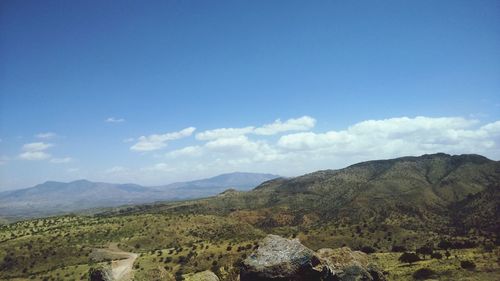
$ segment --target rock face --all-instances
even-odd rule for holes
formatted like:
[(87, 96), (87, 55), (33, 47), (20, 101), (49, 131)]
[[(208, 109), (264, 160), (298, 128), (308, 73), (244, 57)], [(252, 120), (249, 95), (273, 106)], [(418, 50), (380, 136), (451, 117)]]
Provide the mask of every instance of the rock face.
[(372, 280), (377, 281), (386, 279), (383, 275), (374, 265), (369, 263), (367, 259), (367, 256), (364, 252), (354, 251), (347, 247), (336, 249), (329, 249), (327, 248), (318, 250), (317, 254), (321, 259), (325, 261), (328, 266), (338, 279), (333, 280)]
[(185, 281), (220, 281), (220, 279), (212, 272), (208, 270), (207, 271), (199, 272), (198, 273), (185, 275), (183, 276)]
[(244, 261), (240, 273), (240, 281), (247, 281), (353, 281), (381, 281), (386, 279), (382, 273), (374, 266), (368, 263), (366, 255), (362, 252), (352, 251), (348, 248), (332, 249), (320, 249), (317, 253), (301, 244), (298, 239), (289, 240), (275, 235), (268, 235), (260, 244), (259, 248), (246, 259)]
[(240, 277), (241, 281), (276, 280), (322, 280), (328, 272), (323, 272), (323, 267), (315, 268), (322, 263), (316, 256), (314, 252), (300, 243), (298, 239), (290, 240), (274, 235), (268, 235), (260, 244), (259, 248), (246, 259), (244, 260), (242, 268), (240, 272)]
[(98, 267), (93, 267), (89, 269), (89, 280), (92, 281), (112, 281), (116, 280), (113, 277), (112, 272), (110, 267), (100, 266)]

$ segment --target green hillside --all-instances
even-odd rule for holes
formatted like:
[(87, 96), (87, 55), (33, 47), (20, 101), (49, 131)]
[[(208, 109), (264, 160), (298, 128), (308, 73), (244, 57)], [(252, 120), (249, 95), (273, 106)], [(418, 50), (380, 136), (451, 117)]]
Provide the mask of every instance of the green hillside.
[[(222, 280), (237, 280), (240, 262), (255, 248), (259, 240), (268, 233), (300, 238), (302, 243), (313, 250), (345, 246), (371, 253), (368, 257), (381, 266), (389, 280), (413, 280), (412, 274), (421, 267), (432, 268), (435, 280), (499, 280), (498, 254), (500, 169), (500, 163), (477, 155), (452, 156), (444, 154), (436, 154), (360, 163), (340, 170), (320, 171), (295, 178), (271, 180), (248, 192), (230, 190), (206, 199), (115, 208), (94, 216), (63, 216), (24, 221), (0, 226), (0, 280), (87, 280), (89, 267), (106, 261), (109, 257), (95, 258), (95, 249), (116, 245), (122, 250), (140, 254), (134, 264), (135, 280), (181, 280), (184, 274), (212, 269)], [(418, 251), (422, 260), (411, 264), (406, 264), (398, 260), (402, 251)], [(475, 263), (475, 269), (464, 269), (461, 265), (464, 260)]]
[[(213, 198), (187, 202), (161, 205), (151, 205), (119, 211), (123, 212), (158, 212), (205, 213), (237, 217), (259, 227), (294, 226), (317, 224), (334, 221), (337, 223), (358, 224), (362, 222), (381, 223), (416, 230), (431, 230), (443, 233), (458, 231), (455, 221), (465, 219), (471, 212), (456, 212), (456, 204), (467, 204), (471, 209), (480, 208), (493, 211), (498, 201), (496, 195), (500, 187), (500, 163), (477, 155), (468, 155), (452, 156), (444, 154), (436, 154), (417, 157), (407, 157), (389, 160), (372, 161), (353, 165), (344, 169), (321, 171), (290, 179), (278, 179), (269, 181), (248, 192), (229, 191)], [(498, 224), (498, 216), (489, 215), (492, 219), (489, 223)], [(484, 204), (477, 203), (478, 200), (486, 200), (491, 208), (486, 208)], [(463, 200), (477, 197), (476, 203), (471, 202), (467, 203)], [(483, 192), (491, 195), (482, 196)]]

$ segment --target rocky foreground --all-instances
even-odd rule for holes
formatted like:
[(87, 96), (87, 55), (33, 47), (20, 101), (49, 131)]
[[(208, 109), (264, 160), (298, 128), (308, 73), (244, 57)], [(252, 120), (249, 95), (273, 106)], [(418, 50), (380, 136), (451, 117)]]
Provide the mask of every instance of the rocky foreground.
[(385, 280), (384, 276), (374, 265), (367, 262), (366, 254), (356, 251), (352, 251), (347, 247), (336, 249), (321, 249), (315, 252), (301, 244), (298, 239), (289, 240), (275, 235), (269, 235), (259, 244), (259, 248), (244, 261), (241, 270), (240, 277), (241, 281), (269, 281), (273, 280), (286, 281), (352, 281), (359, 280), (374, 281)]
[[(335, 249), (326, 248), (314, 251), (302, 245), (298, 239), (288, 239), (275, 235), (268, 235), (259, 244), (259, 248), (244, 261), (240, 269), (240, 281), (382, 281), (386, 280), (381, 271), (373, 264), (368, 263), (366, 254), (358, 251), (353, 251), (346, 247)], [(213, 272), (205, 271), (183, 276), (186, 281), (220, 281)], [(89, 274), (91, 281), (107, 281), (120, 280), (113, 278), (105, 268), (97, 269), (93, 268)]]

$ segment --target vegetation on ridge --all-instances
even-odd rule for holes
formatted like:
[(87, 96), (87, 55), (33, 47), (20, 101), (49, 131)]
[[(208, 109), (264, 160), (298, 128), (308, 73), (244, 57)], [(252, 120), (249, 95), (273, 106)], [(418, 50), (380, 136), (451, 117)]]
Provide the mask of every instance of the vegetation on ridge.
[[(370, 258), (384, 270), (389, 280), (410, 280), (429, 277), (441, 280), (499, 280), (498, 256), (500, 163), (475, 155), (450, 156), (442, 154), (360, 163), (340, 170), (321, 171), (290, 179), (269, 180), (250, 192), (228, 191), (214, 197), (198, 200), (117, 208), (102, 214), (93, 216), (63, 216), (24, 221), (0, 227), (0, 279), (79, 280), (87, 278), (89, 266), (99, 262), (92, 258), (93, 249), (115, 243), (122, 249), (140, 254), (135, 264), (135, 280), (182, 280), (182, 274), (212, 269), (222, 280), (236, 280), (240, 263), (257, 245), (258, 241), (268, 233), (300, 238), (302, 243), (313, 250), (346, 246), (367, 252)], [(406, 255), (419, 257), (412, 262), (401, 258)]]

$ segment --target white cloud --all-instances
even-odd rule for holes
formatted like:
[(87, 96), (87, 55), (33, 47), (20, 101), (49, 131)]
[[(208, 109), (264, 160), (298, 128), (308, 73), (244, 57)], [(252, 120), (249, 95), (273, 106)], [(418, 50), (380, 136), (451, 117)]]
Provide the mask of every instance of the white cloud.
[(150, 151), (157, 150), (163, 148), (167, 145), (167, 141), (175, 140), (178, 139), (190, 136), (195, 131), (195, 127), (189, 127), (180, 131), (162, 134), (155, 134), (148, 136), (143, 136), (139, 137), (137, 143), (130, 147), (131, 150), (138, 151)]
[(106, 170), (105, 172), (106, 174), (110, 174), (121, 173), (127, 171), (128, 169), (124, 167), (120, 166), (115, 166), (111, 168)]
[(27, 151), (22, 153), (18, 156), (22, 159), (27, 160), (43, 160), (47, 159), (51, 157), (51, 155), (43, 151)]
[(232, 163), (244, 163), (263, 162), (276, 160), (280, 158), (279, 152), (265, 141), (263, 140), (252, 141), (246, 136), (243, 135), (234, 137), (222, 138), (211, 140), (200, 146), (190, 146), (167, 153), (166, 156), (170, 158), (181, 159), (194, 158), (202, 164), (213, 161)]
[(500, 132), (500, 121), (495, 121), (497, 122), (490, 123), (481, 127), (480, 130), (482, 132), (486, 134), (487, 135), (499, 136)]
[(248, 134), (253, 132), (255, 128), (251, 126), (247, 127), (241, 128), (221, 128), (217, 129), (209, 130), (199, 133), (196, 135), (196, 139), (201, 140), (212, 140), (220, 138), (228, 138), (240, 136)]
[(299, 118), (293, 119), (289, 119), (284, 122), (278, 119), (274, 122), (270, 124), (267, 124), (261, 127), (254, 130), (254, 133), (258, 135), (272, 135), (284, 132), (291, 131), (306, 131), (312, 129), (315, 125), (317, 121), (313, 118), (308, 116), (304, 116)]
[(51, 154), (45, 151), (48, 149), (54, 146), (54, 145), (50, 143), (40, 142), (34, 142), (22, 145), (22, 149), (23, 153), (19, 154), (19, 158), (25, 160), (43, 160), (50, 159), (50, 162), (56, 164), (67, 163), (73, 160), (71, 157), (53, 158)]
[(390, 157), (404, 155), (415, 155), (442, 151), (454, 153), (484, 153), (495, 146), (494, 136), (500, 132), (500, 124), (496, 122), (477, 128), (478, 121), (457, 117), (446, 117), (442, 118), (420, 117), (411, 118), (404, 117), (379, 120), (369, 120), (361, 122), (349, 127), (345, 130), (320, 133), (309, 132), (305, 133), (296, 133), (282, 136), (276, 145), (285, 150), (298, 150), (324, 156), (343, 155), (350, 154), (376, 158)]
[(123, 140), (124, 143), (128, 143), (136, 141), (135, 140), (135, 138), (127, 138)]
[(42, 151), (47, 149), (53, 146), (53, 145), (49, 143), (39, 142), (34, 142), (32, 143), (24, 144), (22, 149), (25, 151)]
[(48, 153), (44, 151), (51, 147), (53, 146), (53, 145), (49, 143), (39, 142), (36, 142), (32, 143), (24, 144), (22, 148), (23, 152), (19, 155), (20, 158), (26, 160), (42, 160), (50, 158), (52, 156)]
[(52, 158), (50, 161), (51, 163), (58, 164), (68, 163), (72, 161), (73, 159), (70, 157), (64, 157), (62, 158)]
[(206, 172), (209, 170), (215, 173), (239, 170), (257, 170), (286, 175), (296, 175), (321, 169), (340, 168), (361, 161), (440, 152), (453, 154), (476, 153), (495, 159), (500, 158), (500, 121), (484, 124), (476, 120), (458, 117), (443, 117), (439, 118), (427, 117), (402, 117), (378, 120), (367, 120), (352, 125), (342, 130), (334, 130), (323, 132), (315, 132), (311, 131), (291, 133), (283, 135), (276, 141), (264, 137), (270, 134), (276, 134), (280, 132), (297, 130), (310, 130), (316, 121), (312, 118), (291, 119), (284, 122), (277, 121), (259, 128), (252, 127), (216, 129), (198, 134), (197, 138), (201, 143), (171, 151), (166, 154), (167, 163), (173, 169), (179, 166), (190, 167), (194, 170)]
[(203, 148), (200, 146), (188, 146), (181, 149), (175, 150), (168, 153), (167, 152), (167, 156), (176, 157), (190, 157), (201, 156), (201, 155), (203, 152)]
[(105, 122), (110, 123), (121, 123), (125, 121), (126, 120), (122, 118), (108, 117), (109, 118), (105, 119)]
[(175, 170), (174, 167), (169, 165), (170, 164), (162, 163), (158, 163), (152, 166), (141, 168), (142, 171), (151, 172), (171, 172)]
[(52, 132), (43, 132), (45, 133), (40, 133), (35, 135), (36, 138), (43, 139), (50, 139), (56, 137), (56, 134)]
[[(367, 120), (337, 129), (320, 131), (314, 128), (316, 121), (311, 117), (301, 117), (293, 119), (271, 122), (266, 125), (217, 129), (198, 133), (196, 139), (192, 138), (188, 144), (172, 151), (153, 151), (165, 147), (172, 141), (195, 134), (195, 128), (189, 128), (176, 132), (138, 137), (129, 145), (132, 151), (152, 151), (150, 159), (154, 161), (138, 168), (117, 166), (102, 170), (95, 175), (89, 175), (87, 170), (61, 170), (70, 177), (99, 177), (103, 181), (126, 182), (137, 182), (147, 184), (162, 184), (178, 180), (201, 178), (232, 171), (266, 172), (288, 176), (294, 176), (322, 169), (337, 169), (361, 161), (440, 152), (452, 154), (475, 153), (500, 161), (500, 121), (485, 123), (472, 118), (452, 117), (403, 117), (374, 120)], [(19, 158), (32, 160), (49, 159), (53, 162), (64, 158), (52, 158), (49, 153), (53, 144), (46, 142), (32, 142), (24, 145)], [(271, 134), (277, 137), (267, 137)], [(68, 168), (75, 164), (68, 164)]]
[(246, 135), (250, 134), (259, 135), (273, 135), (285, 132), (292, 131), (306, 131), (311, 129), (315, 126), (316, 120), (313, 118), (308, 116), (304, 116), (299, 118), (293, 119), (289, 119), (283, 122), (279, 118), (272, 123), (268, 124), (258, 127), (251, 126), (239, 128), (220, 128), (201, 132), (196, 135), (196, 139), (201, 140), (213, 140), (223, 138), (232, 138)]

